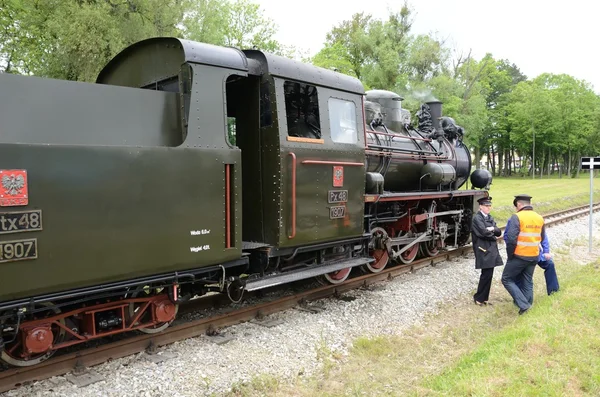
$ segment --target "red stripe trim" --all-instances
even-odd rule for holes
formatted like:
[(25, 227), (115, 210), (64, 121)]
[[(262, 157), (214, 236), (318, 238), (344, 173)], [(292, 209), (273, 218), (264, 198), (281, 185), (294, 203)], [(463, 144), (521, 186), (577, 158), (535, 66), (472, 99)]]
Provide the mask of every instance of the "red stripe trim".
[(306, 160), (302, 161), (302, 164), (323, 164), (328, 165), (326, 164), (335, 165), (356, 166), (364, 166), (364, 163), (357, 162), (353, 162), (333, 161), (313, 160)]
[(446, 198), (455, 197), (474, 196), (484, 195), (483, 191), (464, 190), (460, 191), (454, 190), (450, 192), (446, 191), (442, 192), (426, 192), (409, 195), (396, 196), (392, 194), (388, 196), (384, 196), (373, 194), (364, 194), (364, 201), (368, 203), (375, 202), (404, 201), (425, 199)]
[(226, 248), (231, 248), (231, 240), (230, 231), (231, 227), (230, 225), (231, 211), (230, 204), (231, 206), (230, 199), (230, 164), (225, 164), (225, 181), (226, 213), (226, 228), (225, 232), (226, 236)]
[(296, 155), (292, 152), (287, 153), (292, 157), (292, 180), (291, 184), (292, 190), (292, 231), (288, 238), (293, 239), (296, 234)]

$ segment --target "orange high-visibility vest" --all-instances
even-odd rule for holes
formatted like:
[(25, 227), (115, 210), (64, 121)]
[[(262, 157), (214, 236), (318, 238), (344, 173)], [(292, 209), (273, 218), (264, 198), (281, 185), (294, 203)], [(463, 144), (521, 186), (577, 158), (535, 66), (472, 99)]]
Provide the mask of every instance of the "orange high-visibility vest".
[(544, 222), (543, 217), (531, 210), (526, 210), (518, 212), (517, 215), (520, 225), (520, 232), (517, 239), (517, 245), (514, 254), (516, 255), (528, 257), (537, 257), (539, 254), (539, 246), (542, 240), (541, 233)]

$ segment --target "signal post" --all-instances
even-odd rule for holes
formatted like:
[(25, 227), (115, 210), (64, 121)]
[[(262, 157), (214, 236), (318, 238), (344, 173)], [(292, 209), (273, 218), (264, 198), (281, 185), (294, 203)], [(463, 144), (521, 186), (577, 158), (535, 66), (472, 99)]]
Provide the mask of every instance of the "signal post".
[(600, 169), (600, 157), (581, 157), (581, 169), (586, 170), (590, 170), (590, 204), (589, 227), (589, 252), (592, 253), (592, 241), (593, 219), (593, 171), (596, 169)]

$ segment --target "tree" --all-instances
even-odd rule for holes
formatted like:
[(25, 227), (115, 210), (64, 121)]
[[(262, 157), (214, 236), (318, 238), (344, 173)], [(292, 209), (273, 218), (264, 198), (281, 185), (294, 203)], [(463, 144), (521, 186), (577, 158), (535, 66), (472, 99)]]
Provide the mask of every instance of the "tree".
[(356, 77), (353, 66), (346, 56), (345, 48), (338, 41), (332, 45), (327, 44), (322, 50), (313, 57), (311, 61), (314, 65), (328, 69), (332, 69), (344, 74), (351, 76)]
[(312, 62), (321, 65), (345, 65), (345, 70), (350, 64), (352, 75), (360, 79), (366, 87), (391, 90), (410, 98), (410, 92), (423, 86), (432, 78), (444, 72), (448, 52), (442, 41), (428, 35), (412, 36), (410, 32), (413, 22), (412, 11), (405, 1), (398, 12), (391, 12), (385, 21), (374, 19), (370, 14), (360, 13), (354, 14), (350, 20), (343, 21), (327, 34), (325, 46), (321, 52), (316, 55)]
[(565, 74), (556, 75), (545, 73), (535, 78), (535, 83), (547, 91), (556, 104), (555, 126), (554, 124), (555, 138), (551, 143), (558, 147), (563, 147), (563, 158), (569, 172), (579, 174), (579, 164), (578, 159), (583, 153), (590, 152), (594, 154), (598, 147), (598, 143), (593, 141), (592, 137), (596, 134), (598, 97), (593, 92), (589, 84)]
[[(342, 22), (338, 26), (333, 28), (326, 36), (325, 48), (332, 48), (337, 46), (338, 51), (352, 67), (352, 72), (357, 78), (361, 79), (362, 75), (362, 70), (369, 56), (371, 51), (368, 37), (372, 16), (362, 13), (358, 13), (353, 15), (351, 20)], [(322, 59), (327, 55), (325, 54), (316, 54)]]
[(600, 147), (597, 139), (598, 135), (599, 100), (588, 84), (565, 74), (557, 75), (545, 73), (530, 81), (520, 82), (512, 93), (507, 108), (507, 116), (515, 132), (511, 136), (511, 140), (520, 152), (533, 158), (533, 137), (535, 132), (536, 157), (532, 161), (531, 171), (549, 169), (551, 164), (562, 162), (567, 172), (577, 175), (579, 169), (578, 158), (585, 152), (595, 153)]
[(406, 61), (402, 66), (402, 72), (406, 74), (409, 80), (416, 83), (420, 83), (425, 82), (444, 72), (444, 66), (448, 59), (448, 49), (445, 48), (443, 42), (428, 35), (419, 35), (410, 40), (406, 53), (407, 54)]
[(183, 27), (183, 34), (187, 39), (218, 45), (225, 45), (225, 38), (227, 30), (230, 7), (230, 3), (217, 0), (187, 0), (184, 7), (185, 11), (182, 23)]
[(262, 50), (289, 56), (296, 50), (292, 47), (285, 47), (272, 38), (276, 30), (275, 23), (263, 16), (258, 5), (245, 0), (228, 1), (202, 0), (0, 0), (0, 20), (4, 27), (0, 34), (0, 67), (9, 72), (80, 81), (94, 81), (100, 69), (122, 49), (136, 42), (150, 37), (165, 36), (181, 37), (213, 44), (247, 48), (257, 47)]
[(109, 0), (3, 0), (1, 18), (6, 27), (0, 50), (7, 61), (5, 68), (17, 73), (28, 74), (54, 78), (84, 81), (93, 81), (101, 67), (126, 45), (153, 36), (178, 35), (178, 30), (176, 26), (181, 19), (183, 10), (181, 0), (127, 0), (118, 2)]

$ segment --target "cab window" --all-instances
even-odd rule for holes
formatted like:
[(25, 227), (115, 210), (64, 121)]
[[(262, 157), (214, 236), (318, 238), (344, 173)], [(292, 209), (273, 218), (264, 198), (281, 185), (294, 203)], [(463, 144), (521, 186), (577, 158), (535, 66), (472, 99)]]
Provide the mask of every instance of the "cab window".
[(354, 102), (335, 98), (329, 98), (328, 104), (329, 112), (331, 137), (332, 141), (339, 143), (357, 143), (358, 133), (356, 118), (356, 107)]
[(317, 88), (312, 85), (302, 83), (286, 81), (284, 85), (285, 101), (287, 122), (288, 136), (317, 139), (321, 139), (321, 131), (319, 115)]

